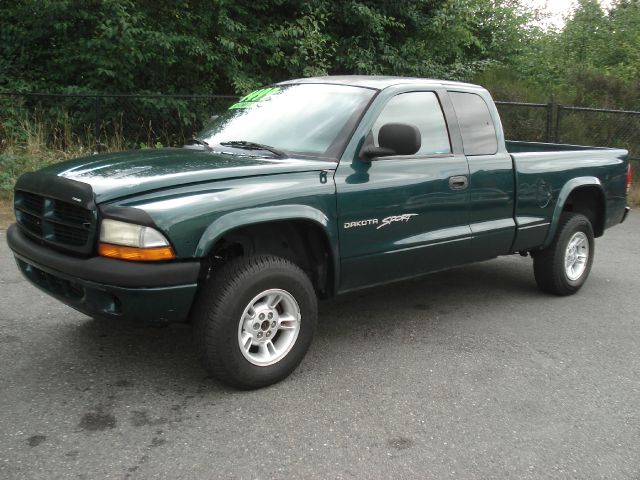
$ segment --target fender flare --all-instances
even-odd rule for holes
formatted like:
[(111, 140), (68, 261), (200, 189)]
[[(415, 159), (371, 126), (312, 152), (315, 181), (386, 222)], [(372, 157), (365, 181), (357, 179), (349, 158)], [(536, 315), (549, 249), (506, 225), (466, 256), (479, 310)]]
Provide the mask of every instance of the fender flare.
[(334, 285), (338, 285), (339, 273), (339, 258), (337, 228), (335, 222), (331, 222), (329, 218), (323, 211), (307, 205), (277, 205), (279, 206), (257, 207), (231, 212), (219, 217), (205, 229), (196, 247), (194, 256), (200, 258), (205, 257), (218, 240), (227, 233), (237, 228), (273, 221), (300, 220), (310, 221), (320, 227), (324, 233), (331, 253), (334, 272)]
[[(577, 177), (570, 180), (564, 185), (560, 191), (552, 217), (551, 224), (544, 242), (541, 248), (546, 248), (552, 242), (556, 232), (559, 220), (567, 200), (576, 189), (586, 186), (592, 186), (597, 187), (605, 199), (604, 190), (601, 181), (596, 177), (587, 176), (583, 177)], [(606, 209), (606, 201), (603, 207)], [(606, 217), (606, 211), (605, 212), (605, 219)]]

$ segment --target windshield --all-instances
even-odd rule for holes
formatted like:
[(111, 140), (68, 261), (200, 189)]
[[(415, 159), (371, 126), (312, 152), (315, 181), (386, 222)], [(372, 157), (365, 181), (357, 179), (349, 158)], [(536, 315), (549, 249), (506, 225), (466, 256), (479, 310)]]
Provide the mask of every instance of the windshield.
[(244, 97), (206, 127), (197, 137), (212, 146), (237, 142), (256, 143), (286, 152), (336, 158), (342, 151), (354, 126), (368, 102), (376, 94), (374, 90), (359, 87), (325, 84), (292, 84), (276, 86), (255, 91)]

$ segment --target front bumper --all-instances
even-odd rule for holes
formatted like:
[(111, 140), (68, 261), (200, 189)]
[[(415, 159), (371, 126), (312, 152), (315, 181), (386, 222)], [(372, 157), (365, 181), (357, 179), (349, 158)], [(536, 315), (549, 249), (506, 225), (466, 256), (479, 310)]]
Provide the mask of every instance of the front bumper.
[(196, 292), (200, 268), (200, 261), (153, 263), (137, 263), (99, 257), (81, 258), (63, 254), (37, 244), (22, 233), (16, 225), (11, 225), (7, 231), (7, 241), (15, 256), (19, 269), (30, 282), (48, 294), (79, 311), (93, 317), (121, 318), (151, 324), (161, 324), (185, 321), (187, 317)]

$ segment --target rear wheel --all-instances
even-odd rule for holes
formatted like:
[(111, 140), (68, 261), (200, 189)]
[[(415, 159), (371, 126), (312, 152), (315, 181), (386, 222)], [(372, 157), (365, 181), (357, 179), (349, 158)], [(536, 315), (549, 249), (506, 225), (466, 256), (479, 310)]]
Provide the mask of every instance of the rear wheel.
[(534, 273), (537, 284), (544, 291), (558, 295), (569, 295), (578, 291), (586, 281), (590, 272), (593, 261), (594, 251), (594, 236), (592, 226), (588, 218), (581, 214), (566, 212), (561, 215), (557, 231), (552, 243), (546, 248), (534, 255)]
[(257, 256), (234, 259), (222, 266), (200, 292), (193, 312), (194, 334), (199, 356), (205, 368), (218, 379), (235, 387), (247, 389), (263, 387), (281, 380), (290, 374), (299, 364), (309, 347), (315, 330), (317, 315), (317, 301), (314, 289), (308, 277), (298, 266), (283, 258), (272, 256)]

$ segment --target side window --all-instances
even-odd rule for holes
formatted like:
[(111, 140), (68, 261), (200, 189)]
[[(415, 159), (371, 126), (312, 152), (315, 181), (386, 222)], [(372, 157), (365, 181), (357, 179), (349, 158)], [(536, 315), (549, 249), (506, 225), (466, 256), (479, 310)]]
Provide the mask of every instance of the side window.
[(451, 153), (451, 149), (447, 127), (438, 99), (434, 92), (411, 92), (397, 95), (389, 101), (374, 124), (372, 131), (375, 145), (378, 146), (378, 134), (381, 127), (389, 123), (401, 123), (415, 125), (421, 133), (421, 148), (415, 155), (444, 154)]
[(478, 95), (470, 93), (454, 92), (449, 92), (457, 116), (463, 143), (465, 155), (491, 155), (497, 153), (497, 139), (495, 127), (488, 107), (485, 101)]

